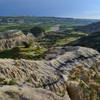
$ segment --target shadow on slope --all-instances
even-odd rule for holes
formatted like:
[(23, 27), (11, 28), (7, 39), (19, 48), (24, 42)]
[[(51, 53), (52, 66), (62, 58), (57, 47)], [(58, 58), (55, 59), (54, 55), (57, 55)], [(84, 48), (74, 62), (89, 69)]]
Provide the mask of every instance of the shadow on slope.
[(100, 51), (100, 30), (99, 32), (91, 33), (90, 35), (83, 37), (78, 40), (72, 42), (67, 45), (82, 46), (93, 48), (99, 51)]
[(26, 48), (22, 46), (18, 46), (20, 47), (14, 47), (13, 49), (5, 50), (1, 52), (0, 53), (0, 58), (6, 58), (19, 59), (31, 59), (38, 60), (36, 59), (40, 60), (38, 59), (43, 59), (43, 55), (42, 57), (43, 54), (46, 50), (45, 49), (35, 48), (32, 47)]

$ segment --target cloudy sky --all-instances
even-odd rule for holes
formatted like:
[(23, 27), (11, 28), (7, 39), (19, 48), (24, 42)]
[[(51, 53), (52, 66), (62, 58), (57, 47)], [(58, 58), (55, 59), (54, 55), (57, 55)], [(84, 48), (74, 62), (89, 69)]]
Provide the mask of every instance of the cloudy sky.
[(100, 20), (100, 0), (0, 0), (0, 16), (15, 16), (24, 15), (41, 16), (53, 16), (66, 17), (70, 17), (87, 18), (99, 18)]

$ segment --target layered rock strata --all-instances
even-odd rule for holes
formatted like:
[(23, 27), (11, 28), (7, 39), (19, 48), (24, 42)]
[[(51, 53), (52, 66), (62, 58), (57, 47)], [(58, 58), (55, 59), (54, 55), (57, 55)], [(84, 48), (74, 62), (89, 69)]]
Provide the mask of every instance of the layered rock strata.
[[(81, 47), (62, 47), (58, 48), (54, 48), (56, 49), (46, 55), (45, 54), (45, 58), (46, 60), (37, 61), (29, 60), (20, 59), (22, 60), (4, 59), (0, 59), (0, 75), (1, 79), (9, 80), (14, 79), (16, 80), (16, 84), (15, 86), (23, 88), (26, 87), (39, 88), (43, 88), (44, 90), (42, 91), (51, 91), (60, 98), (63, 98), (60, 100), (70, 100), (66, 98), (65, 97), (67, 92), (68, 92), (67, 97), (69, 96), (71, 100), (98, 100), (100, 99), (99, 94), (100, 96), (100, 84), (95, 82), (94, 80), (97, 78), (98, 80), (100, 77), (100, 53), (95, 50), (89, 48)], [(91, 87), (95, 87), (94, 92), (90, 92), (93, 90)], [(24, 99), (27, 100), (35, 100), (34, 98), (32, 99)], [(1, 82), (1, 86), (4, 86), (3, 83), (4, 82)], [(94, 97), (91, 97), (92, 93), (93, 93)], [(53, 98), (49, 100), (57, 100)], [(20, 100), (24, 100), (22, 99), (17, 99)], [(37, 99), (40, 100), (44, 100), (42, 99)], [(90, 99), (93, 98), (95, 99)], [(59, 100), (61, 99), (56, 99)]]

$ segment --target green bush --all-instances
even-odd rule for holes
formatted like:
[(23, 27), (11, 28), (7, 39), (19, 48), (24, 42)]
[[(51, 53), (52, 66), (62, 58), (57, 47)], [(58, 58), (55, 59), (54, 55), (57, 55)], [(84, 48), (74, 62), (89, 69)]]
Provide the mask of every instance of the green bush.
[[(2, 81), (0, 80), (0, 85), (15, 85), (17, 83), (15, 79), (6, 79), (6, 78), (3, 78)], [(1, 79), (1, 78), (0, 78)]]
[(43, 28), (39, 27), (34, 27), (30, 30), (31, 34), (32, 32), (35, 37), (42, 36), (43, 34), (44, 32), (45, 34), (45, 30)]

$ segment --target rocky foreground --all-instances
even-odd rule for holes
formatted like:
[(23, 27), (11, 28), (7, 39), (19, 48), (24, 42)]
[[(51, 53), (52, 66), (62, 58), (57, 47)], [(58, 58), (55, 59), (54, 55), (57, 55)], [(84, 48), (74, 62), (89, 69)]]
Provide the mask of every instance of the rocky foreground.
[(31, 60), (27, 60), (21, 59), (22, 60), (4, 59), (0, 59), (0, 100), (100, 100), (100, 53), (92, 49), (83, 47), (77, 47), (61, 47), (53, 49), (45, 55), (45, 60), (35, 61)]

